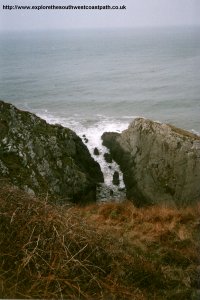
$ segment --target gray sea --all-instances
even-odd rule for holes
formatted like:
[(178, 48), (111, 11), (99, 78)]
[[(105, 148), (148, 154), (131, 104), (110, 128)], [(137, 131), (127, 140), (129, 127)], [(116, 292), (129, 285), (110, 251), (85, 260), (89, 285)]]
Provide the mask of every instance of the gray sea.
[[(93, 155), (93, 148), (97, 146), (102, 154), (94, 158), (100, 163), (105, 176), (105, 184), (112, 185), (112, 170), (118, 169), (114, 163), (109, 167), (102, 156), (107, 151), (101, 144), (101, 134), (105, 131), (121, 131), (127, 128), (129, 123), (137, 116), (148, 118), (158, 121), (170, 123), (182, 128), (199, 133), (200, 129), (200, 27), (175, 28), (164, 28), (96, 30), (84, 30), (27, 32), (0, 32), (0, 99), (12, 103), (18, 107), (35, 113), (50, 123), (59, 123), (74, 130), (81, 138), (84, 134), (88, 140), (87, 146)], [(122, 179), (120, 188), (124, 186)]]

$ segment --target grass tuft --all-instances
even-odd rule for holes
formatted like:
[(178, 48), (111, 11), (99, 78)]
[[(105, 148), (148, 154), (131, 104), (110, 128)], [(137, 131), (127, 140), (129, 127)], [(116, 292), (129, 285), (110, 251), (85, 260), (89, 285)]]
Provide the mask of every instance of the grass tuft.
[(0, 298), (41, 299), (123, 299), (197, 299), (199, 295), (199, 240), (198, 234), (199, 226), (199, 206), (181, 209), (159, 206), (147, 208), (135, 208), (131, 202), (125, 202), (120, 204), (112, 203), (99, 205), (95, 204), (84, 207), (72, 206), (57, 206), (44, 200), (34, 198), (5, 184), (0, 190)]

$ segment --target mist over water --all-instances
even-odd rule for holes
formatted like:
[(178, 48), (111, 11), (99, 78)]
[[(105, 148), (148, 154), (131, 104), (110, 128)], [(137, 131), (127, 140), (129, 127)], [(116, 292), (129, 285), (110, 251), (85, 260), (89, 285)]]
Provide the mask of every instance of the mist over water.
[[(105, 131), (120, 131), (125, 130), (136, 115), (172, 124), (185, 129), (200, 132), (200, 28), (171, 28), (158, 29), (88, 30), (0, 33), (0, 98), (15, 105), (19, 108), (34, 112), (51, 123), (59, 123), (74, 130), (80, 136), (86, 135), (88, 141), (87, 145), (93, 155), (94, 147), (98, 147), (101, 153), (100, 157), (95, 157), (100, 163), (105, 175), (105, 180), (108, 185), (112, 183), (112, 175), (108, 166), (103, 159), (103, 155), (107, 150), (102, 146), (100, 136)], [(113, 172), (117, 166), (111, 165)]]

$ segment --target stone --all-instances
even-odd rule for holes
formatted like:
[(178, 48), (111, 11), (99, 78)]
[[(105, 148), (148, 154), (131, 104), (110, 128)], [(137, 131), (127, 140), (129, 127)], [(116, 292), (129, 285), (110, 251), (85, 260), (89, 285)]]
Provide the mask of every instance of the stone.
[(119, 172), (115, 171), (113, 175), (113, 180), (112, 181), (114, 185), (118, 186), (120, 182), (119, 177)]
[(130, 124), (129, 128), (121, 133), (104, 133), (102, 137), (104, 146), (108, 147), (114, 160), (119, 164), (122, 171), (128, 199), (132, 199), (137, 206), (143, 206), (148, 204), (165, 203), (174, 203), (179, 206), (182, 206), (196, 202), (200, 200), (200, 137), (192, 133), (168, 124), (164, 124), (141, 118), (137, 118)]
[(113, 196), (114, 193), (112, 189), (110, 189), (110, 196)]
[(10, 104), (0, 101), (0, 177), (9, 179), (10, 182), (16, 186), (37, 196), (44, 196), (48, 195), (49, 199), (60, 199), (75, 202), (83, 203), (96, 200), (96, 187), (98, 183), (103, 182), (103, 175), (98, 164), (91, 156), (86, 146), (78, 136), (71, 130), (60, 125), (51, 125), (34, 114), (20, 110)]
[(99, 151), (97, 147), (95, 147), (94, 150), (94, 155), (99, 156), (100, 155)]
[(105, 161), (108, 163), (112, 163), (112, 158), (110, 154), (109, 153), (105, 153), (104, 156)]
[(89, 140), (86, 138), (84, 138), (85, 143), (88, 143)]

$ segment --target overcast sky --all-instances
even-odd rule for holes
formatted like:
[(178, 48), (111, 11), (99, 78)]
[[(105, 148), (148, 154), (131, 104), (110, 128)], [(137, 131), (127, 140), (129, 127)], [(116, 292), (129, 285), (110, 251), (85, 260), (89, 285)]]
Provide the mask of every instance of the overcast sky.
[[(0, 0), (1, 5), (0, 10), (0, 30), (14, 30), (37, 29), (60, 29), (83, 28), (104, 28), (150, 26), (167, 26), (200, 25), (200, 0), (102, 0), (31, 0)], [(41, 5), (46, 5), (111, 5), (126, 5), (126, 10), (103, 10), (99, 11), (87, 10), (78, 11), (70, 10), (33, 11), (27, 10), (7, 10), (3, 9), (3, 5)]]

